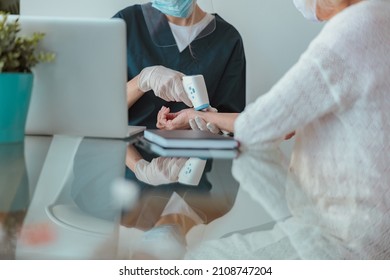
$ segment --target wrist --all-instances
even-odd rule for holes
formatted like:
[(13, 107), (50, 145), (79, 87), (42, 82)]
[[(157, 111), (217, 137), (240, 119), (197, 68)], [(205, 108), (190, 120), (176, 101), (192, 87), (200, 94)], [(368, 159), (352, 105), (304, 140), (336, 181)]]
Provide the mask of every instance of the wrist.
[(139, 82), (139, 76), (137, 76), (132, 79), (133, 80), (128, 81), (126, 86), (127, 96), (127, 103), (129, 109), (138, 99), (139, 99), (143, 96), (144, 92), (140, 89), (138, 84)]
[(208, 112), (199, 111), (195, 111), (194, 109), (194, 114), (193, 118), (195, 119), (195, 117), (199, 117), (205, 121), (206, 123), (211, 121), (208, 120)]
[(140, 76), (141, 74), (141, 73), (135, 77), (134, 78), (134, 86), (138, 95), (142, 95), (146, 92), (150, 90), (147, 86), (146, 88), (146, 84), (144, 81), (142, 84)]
[(128, 168), (134, 172), (135, 168), (135, 167), (143, 158), (138, 152), (133, 145), (129, 145), (127, 149), (126, 156), (126, 164)]

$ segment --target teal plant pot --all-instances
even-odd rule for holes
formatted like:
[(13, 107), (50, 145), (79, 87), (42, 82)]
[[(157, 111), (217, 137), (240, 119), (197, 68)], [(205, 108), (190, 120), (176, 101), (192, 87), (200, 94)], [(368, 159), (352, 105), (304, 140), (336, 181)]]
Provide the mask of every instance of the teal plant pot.
[(33, 74), (29, 73), (0, 73), (0, 143), (24, 142), (25, 128), (28, 110), (31, 97), (33, 82)]

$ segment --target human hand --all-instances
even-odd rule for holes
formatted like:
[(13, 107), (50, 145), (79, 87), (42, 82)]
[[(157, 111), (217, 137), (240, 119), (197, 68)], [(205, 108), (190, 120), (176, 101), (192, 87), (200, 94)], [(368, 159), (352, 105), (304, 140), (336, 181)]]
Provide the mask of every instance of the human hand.
[(156, 127), (160, 129), (170, 130), (181, 129), (186, 129), (190, 128), (189, 121), (190, 119), (195, 117), (196, 112), (192, 109), (185, 109), (175, 113), (171, 113), (169, 108), (163, 106), (160, 110), (157, 116), (157, 122)]
[(184, 74), (162, 66), (151, 66), (143, 69), (139, 75), (138, 86), (141, 91), (146, 92), (153, 89), (155, 95), (167, 101), (183, 102), (189, 107), (194, 107), (191, 101), (188, 97), (184, 89), (182, 82), (182, 78)]
[(170, 158), (158, 157), (149, 162), (143, 159), (140, 160), (136, 163), (134, 172), (138, 180), (154, 186), (171, 183), (178, 182), (178, 176), (180, 171), (188, 159), (189, 158)]
[[(205, 123), (207, 122), (202, 118), (199, 116), (195, 116), (195, 118), (193, 119), (189, 119), (189, 124), (192, 130), (210, 131), (211, 132), (215, 134), (220, 134), (222, 133), (220, 129), (214, 124), (209, 122)], [(218, 112), (218, 110), (217, 109), (210, 106), (209, 107), (201, 111), (210, 112)]]

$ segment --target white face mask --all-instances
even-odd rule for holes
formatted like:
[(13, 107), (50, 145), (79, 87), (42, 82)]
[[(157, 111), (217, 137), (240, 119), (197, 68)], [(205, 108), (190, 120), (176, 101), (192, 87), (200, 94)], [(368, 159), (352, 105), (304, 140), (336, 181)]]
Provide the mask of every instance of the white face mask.
[(306, 19), (316, 22), (317, 22), (321, 21), (317, 18), (316, 12), (317, 0), (293, 0), (294, 4), (296, 7), (302, 14)]

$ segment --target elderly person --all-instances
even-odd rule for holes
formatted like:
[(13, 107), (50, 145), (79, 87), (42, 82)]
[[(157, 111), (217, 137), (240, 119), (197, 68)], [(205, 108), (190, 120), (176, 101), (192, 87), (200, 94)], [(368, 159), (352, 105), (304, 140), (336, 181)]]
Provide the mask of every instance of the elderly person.
[[(240, 114), (226, 114), (195, 112), (191, 110), (185, 110), (178, 113), (169, 113), (167, 109), (162, 108), (158, 121), (158, 127), (168, 129), (188, 127), (188, 120), (197, 117), (209, 122), (217, 124), (221, 129), (233, 131), (243, 150), (268, 150), (273, 148), (291, 132), (295, 132), (295, 144), (290, 162), (289, 175), (294, 177), (300, 188), (316, 211), (331, 222), (322, 226), (324, 230), (335, 231), (334, 235), (348, 247), (346, 258), (390, 258), (390, 246), (386, 240), (390, 227), (388, 216), (390, 201), (389, 193), (390, 179), (390, 78), (390, 0), (295, 0), (296, 7), (310, 20), (328, 21), (321, 32), (312, 42), (297, 62), (268, 93), (260, 97)], [(289, 206), (294, 216), (300, 216), (304, 211), (304, 207), (291, 199)], [(350, 222), (349, 230), (338, 236), (337, 225), (345, 225)], [(361, 209), (352, 214), (350, 209)]]

